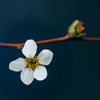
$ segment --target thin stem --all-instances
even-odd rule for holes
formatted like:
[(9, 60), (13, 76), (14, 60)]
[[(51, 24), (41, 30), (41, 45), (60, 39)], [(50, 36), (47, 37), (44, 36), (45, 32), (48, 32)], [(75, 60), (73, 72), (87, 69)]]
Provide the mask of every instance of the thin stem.
[[(86, 37), (78, 38), (70, 38), (69, 35), (66, 35), (66, 36), (58, 38), (51, 39), (39, 41), (36, 42), (37, 45), (41, 45), (46, 44), (60, 42), (73, 40), (71, 41), (89, 41), (100, 42), (100, 38), (90, 38)], [(24, 45), (24, 43), (15, 44), (9, 43), (0, 43), (0, 47), (6, 47), (11, 48), (22, 49)]]
[(70, 39), (69, 35), (66, 35), (66, 36), (58, 38), (51, 39), (39, 41), (36, 42), (37, 45), (47, 44), (52, 43), (61, 42), (70, 40)]
[(70, 40), (72, 40), (85, 41), (91, 41), (96, 42), (100, 42), (100, 38), (93, 38), (86, 37), (82, 38), (74, 38)]

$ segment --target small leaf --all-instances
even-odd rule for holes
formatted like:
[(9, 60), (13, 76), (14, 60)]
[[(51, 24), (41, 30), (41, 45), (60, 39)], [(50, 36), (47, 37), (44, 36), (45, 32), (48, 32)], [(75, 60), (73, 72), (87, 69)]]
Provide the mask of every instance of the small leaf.
[(75, 35), (76, 38), (85, 36), (87, 34), (84, 33), (80, 33), (82, 34)]

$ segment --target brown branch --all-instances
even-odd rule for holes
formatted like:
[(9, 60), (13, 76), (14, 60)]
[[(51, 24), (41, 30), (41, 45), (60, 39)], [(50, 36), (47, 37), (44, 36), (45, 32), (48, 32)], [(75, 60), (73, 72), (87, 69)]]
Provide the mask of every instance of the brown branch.
[[(51, 39), (39, 41), (36, 42), (37, 45), (40, 45), (52, 43), (60, 42), (72, 40), (73, 42), (73, 40), (78, 41), (76, 40), (81, 41), (91, 41), (100, 42), (100, 38), (90, 38), (86, 37), (78, 38), (70, 38), (69, 35), (66, 35), (66, 36), (58, 38)], [(11, 48), (22, 49), (24, 45), (24, 43), (15, 44), (9, 43), (0, 43), (0, 47), (6, 47)]]
[(74, 38), (70, 40), (72, 40), (85, 41), (91, 41), (96, 42), (100, 42), (100, 38), (93, 38), (86, 37), (82, 38)]

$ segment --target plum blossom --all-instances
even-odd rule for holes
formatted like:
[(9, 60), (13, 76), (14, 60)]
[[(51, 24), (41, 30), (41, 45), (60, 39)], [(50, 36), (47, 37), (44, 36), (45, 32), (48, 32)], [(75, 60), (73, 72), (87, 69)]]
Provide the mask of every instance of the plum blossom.
[(41, 81), (44, 80), (47, 76), (47, 71), (45, 67), (42, 65), (49, 65), (52, 60), (53, 56), (53, 52), (47, 49), (42, 50), (37, 57), (36, 54), (35, 56), (37, 50), (37, 46), (34, 40), (31, 39), (26, 41), (24, 46), (22, 50), (22, 52), (25, 56), (26, 58), (24, 59), (20, 57), (19, 58), (15, 60), (10, 62), (9, 67), (10, 70), (17, 72), (21, 71), (20, 78), (23, 83), (27, 85), (31, 84), (34, 79), (39, 80), (37, 81)]

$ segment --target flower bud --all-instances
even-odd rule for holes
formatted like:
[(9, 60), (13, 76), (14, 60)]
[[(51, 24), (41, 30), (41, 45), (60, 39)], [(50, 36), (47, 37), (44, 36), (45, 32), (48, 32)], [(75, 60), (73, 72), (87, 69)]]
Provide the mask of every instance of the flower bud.
[(69, 36), (71, 37), (75, 37), (76, 33), (75, 28), (74, 30), (73, 28), (69, 30), (69, 34), (70, 32)]
[(80, 34), (84, 32), (85, 28), (82, 26), (77, 26), (76, 30), (78, 31), (76, 32)]
[(68, 35), (72, 38), (77, 37), (81, 37), (85, 35), (84, 30), (85, 30), (83, 22), (76, 20), (69, 26), (68, 31)]

